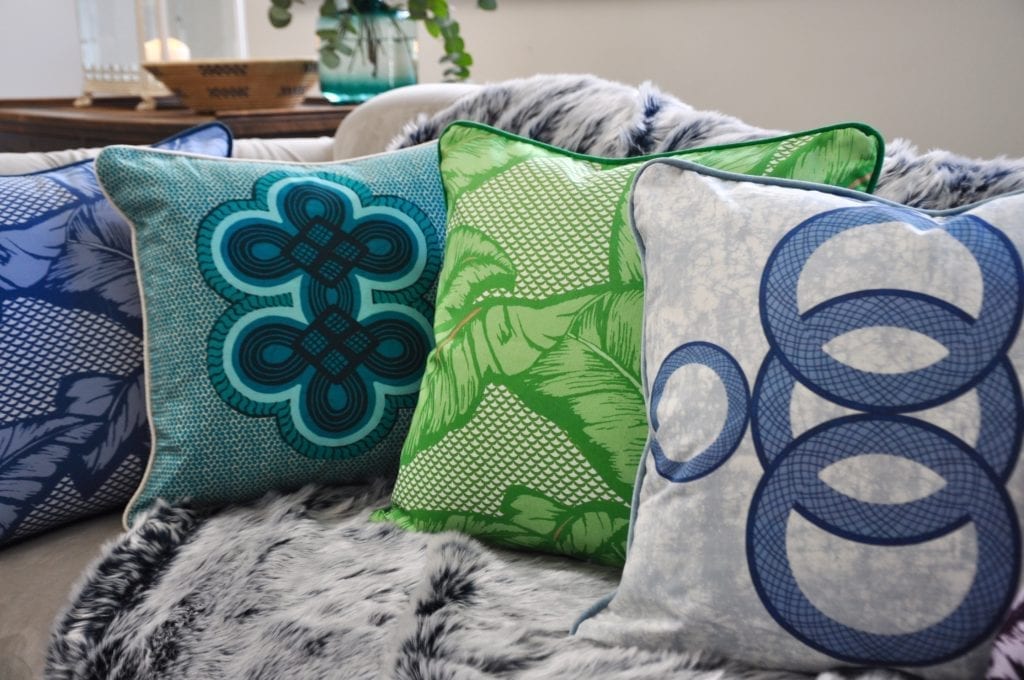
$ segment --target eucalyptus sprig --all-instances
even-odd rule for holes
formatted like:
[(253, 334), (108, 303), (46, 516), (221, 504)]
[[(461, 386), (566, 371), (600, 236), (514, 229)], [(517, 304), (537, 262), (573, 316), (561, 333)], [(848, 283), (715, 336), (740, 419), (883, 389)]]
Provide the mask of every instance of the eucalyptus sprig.
[[(381, 0), (321, 0), (317, 34), (321, 40), (320, 59), (329, 67), (339, 66), (342, 56), (352, 56), (354, 47), (346, 42), (346, 37), (352, 36), (356, 47), (363, 46), (367, 51), (368, 61), (376, 66), (377, 37), (361, 32), (353, 19), (353, 15), (378, 13), (406, 9), (411, 19), (421, 21), (429, 35), (443, 41), (444, 53), (440, 61), (447, 65), (443, 73), (445, 80), (465, 80), (469, 75), (473, 60), (460, 33), (459, 23), (451, 16), (448, 0), (408, 0), (404, 3)], [(279, 28), (287, 26), (292, 20), (291, 8), (293, 0), (271, 0), (268, 15), (271, 24)], [(478, 7), (487, 10), (496, 10), (496, 0), (476, 0)]]

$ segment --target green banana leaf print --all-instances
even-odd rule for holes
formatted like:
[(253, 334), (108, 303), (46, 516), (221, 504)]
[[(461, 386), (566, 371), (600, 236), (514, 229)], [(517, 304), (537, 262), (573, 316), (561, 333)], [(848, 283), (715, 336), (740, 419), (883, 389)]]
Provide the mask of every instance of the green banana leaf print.
[(536, 532), (527, 527), (518, 526), (495, 516), (471, 512), (433, 511), (418, 510), (398, 512), (388, 509), (380, 509), (371, 514), (371, 521), (390, 521), (405, 529), (434, 533), (453, 531), (464, 533), (505, 547), (520, 548), (542, 549), (548, 541), (545, 535)]
[(449, 151), (441, 158), (441, 168), (445, 176), (446, 192), (463, 194), (471, 192), (510, 167), (523, 161), (544, 154), (532, 143), (514, 143), (498, 146), (494, 145), (491, 139), (477, 135), (474, 129), (457, 123), (450, 126), (444, 134), (450, 144)]
[(439, 289), (438, 301), (446, 313), (435, 318), (436, 347), (429, 356), (418, 404), (402, 454), (402, 462), (410, 461), (419, 450), (437, 442), (451, 429), (459, 427), (468, 419), (488, 383), (502, 382), (532, 366), (544, 351), (554, 346), (573, 322), (577, 311), (591, 300), (591, 295), (571, 295), (539, 302), (496, 297), (481, 298), (484, 292), (511, 288), (515, 276), (500, 248), (490, 239), (467, 226), (451, 230), (449, 243), (464, 257), (465, 266)]
[(628, 504), (603, 501), (593, 501), (574, 506), (559, 503), (547, 496), (525, 487), (515, 486), (509, 488), (502, 507), (502, 516), (505, 522), (530, 531), (532, 535), (544, 539), (539, 547), (553, 546), (556, 553), (584, 557), (603, 564), (621, 565), (625, 558), (625, 547), (628, 530), (630, 510)]
[[(426, 531), (459, 530), (502, 545), (550, 552), (618, 566), (624, 561), (632, 494), (648, 431), (640, 367), (643, 291), (641, 259), (629, 224), (631, 182), (646, 158), (602, 159), (576, 154), (475, 123), (453, 123), (439, 141), (440, 167), (448, 204), (448, 241), (437, 293), (434, 349), (429, 356), (390, 508), (377, 515), (407, 528)], [(821, 182), (870, 190), (881, 167), (882, 147), (879, 135), (865, 126), (850, 124), (777, 138), (665, 154), (728, 170)]]
[(643, 281), (642, 264), (633, 233), (629, 225), (629, 186), (632, 182), (632, 173), (627, 187), (623, 194), (620, 205), (611, 227), (611, 242), (609, 256), (609, 272), (612, 283), (629, 288), (634, 287), (642, 291)]
[(548, 496), (524, 486), (510, 486), (502, 503), (500, 515), (490, 515), (485, 513), (413, 510), (397, 512), (393, 509), (378, 510), (370, 518), (376, 521), (393, 521), (403, 528), (434, 533), (445, 531), (459, 531), (507, 548), (526, 548), (550, 553), (582, 557), (597, 563), (619, 567), (624, 561), (630, 509), (627, 504), (608, 501), (593, 501), (573, 506), (560, 503)]
[[(872, 189), (878, 173), (877, 162), (880, 158), (870, 139), (860, 127), (844, 128), (832, 129), (829, 134), (812, 133), (788, 136), (779, 140), (772, 140), (767, 146), (733, 145), (705, 150), (695, 150), (686, 156), (686, 160), (718, 169), (746, 174), (797, 179), (815, 178), (816, 182), (856, 189), (868, 189), (869, 183)], [(765, 152), (774, 146), (772, 153)]]
[(477, 230), (466, 227), (451, 230), (447, 237), (446, 251), (449, 256), (449, 262), (459, 262), (458, 270), (441, 277), (438, 286), (437, 301), (441, 308), (435, 314), (435, 334), (439, 336), (452, 330), (453, 318), (457, 319), (471, 313), (476, 300), (484, 291), (512, 290), (515, 283), (515, 271), (513, 263), (494, 240)]
[(527, 403), (544, 413), (576, 442), (581, 443), (580, 450), (610, 488), (628, 504), (631, 498), (637, 468), (646, 440), (647, 428), (639, 366), (641, 317), (643, 294), (641, 289), (612, 290), (594, 298), (578, 312), (569, 328), (552, 347), (510, 383), (510, 388)]

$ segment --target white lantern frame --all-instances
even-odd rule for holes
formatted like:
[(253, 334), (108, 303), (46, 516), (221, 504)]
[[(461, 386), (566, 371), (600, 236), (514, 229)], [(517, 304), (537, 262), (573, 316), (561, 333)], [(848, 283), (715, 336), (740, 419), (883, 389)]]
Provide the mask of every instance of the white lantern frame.
[[(99, 25), (99, 16), (105, 6), (108, 12), (114, 0), (77, 0), (76, 7), (78, 13), (79, 33), (82, 45), (83, 93), (73, 103), (78, 107), (93, 105), (96, 95), (135, 96), (140, 97), (139, 110), (151, 110), (156, 108), (156, 98), (171, 95), (170, 91), (141, 66), (145, 61), (175, 61), (188, 60), (188, 48), (174, 38), (169, 29), (168, 0), (134, 0), (134, 25), (130, 35), (118, 36), (119, 40), (131, 40), (134, 45), (134, 63), (102, 63), (102, 59), (94, 60), (89, 50), (99, 51), (99, 32), (105, 28)], [(213, 3), (230, 3), (238, 57), (245, 58), (248, 53), (245, 28), (244, 0), (206, 0)], [(175, 53), (175, 44), (184, 48), (184, 53)], [(151, 47), (147, 55), (147, 41)], [(153, 53), (154, 46), (158, 52)]]

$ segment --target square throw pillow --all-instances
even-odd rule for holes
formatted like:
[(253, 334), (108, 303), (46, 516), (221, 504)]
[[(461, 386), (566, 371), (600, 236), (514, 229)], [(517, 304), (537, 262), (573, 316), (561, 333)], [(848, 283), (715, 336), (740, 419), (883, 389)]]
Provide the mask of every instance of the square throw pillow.
[(126, 513), (126, 520), (159, 497), (212, 505), (254, 498), (271, 489), (292, 489), (307, 483), (347, 483), (395, 472), (431, 341), (433, 297), (443, 249), (444, 202), (438, 168), (436, 143), (403, 151), (339, 163), (309, 165), (212, 159), (122, 147), (107, 148), (96, 161), (104, 191), (135, 226), (135, 249), (143, 295), (150, 418), (154, 434), (153, 453), (146, 475)]
[(620, 586), (605, 609), (580, 624), (579, 635), (620, 644), (705, 650), (759, 667), (814, 672), (843, 666), (894, 667), (928, 678), (982, 678), (988, 662), (990, 643), (1013, 599), (1021, 576), (1021, 515), (1024, 508), (1024, 467), (1019, 463), (1024, 416), (1020, 380), (1024, 362), (1020, 325), (1024, 301), (1024, 193), (941, 214), (929, 214), (851, 192), (726, 174), (675, 160), (648, 164), (635, 178), (632, 215), (645, 271), (643, 374), (650, 433), (639, 479), (629, 551)]
[[(642, 282), (639, 256), (625, 217), (630, 180), (644, 159), (604, 159), (581, 156), (478, 124), (456, 123), (440, 139), (441, 172), (448, 201), (449, 237), (438, 289), (435, 340), (390, 508), (378, 515), (408, 528), (432, 531), (459, 530), (506, 545), (538, 549), (613, 564), (622, 564), (634, 478), (647, 432), (639, 371)], [(843, 125), (779, 138), (672, 154), (735, 170), (829, 182), (867, 190), (873, 186), (882, 157), (882, 143), (876, 132), (859, 125)]]
[[(103, 196), (97, 182), (92, 159), (26, 175), (0, 176), (0, 407), (0, 545), (78, 519), (124, 506), (137, 486), (149, 454), (149, 437), (145, 414), (141, 311), (128, 224)], [(192, 129), (157, 144), (157, 148), (178, 149), (219, 156), (231, 155), (232, 142), (229, 130), (218, 123)]]

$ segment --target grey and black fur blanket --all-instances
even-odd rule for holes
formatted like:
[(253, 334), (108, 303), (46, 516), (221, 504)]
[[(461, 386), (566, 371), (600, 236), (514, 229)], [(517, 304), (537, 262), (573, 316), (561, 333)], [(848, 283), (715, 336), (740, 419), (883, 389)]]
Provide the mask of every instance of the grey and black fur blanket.
[[(85, 680), (114, 680), (398, 678), (405, 680), (482, 680), (486, 678), (611, 678), (627, 680), (777, 680), (804, 676), (739, 668), (695, 650), (644, 650), (601, 647), (566, 635), (574, 619), (596, 599), (616, 586), (617, 572), (567, 559), (496, 550), (459, 534), (418, 535), (367, 520), (370, 510), (387, 504), (388, 481), (368, 487), (304, 490), (209, 514), (183, 506), (158, 505), (140, 517), (133, 529), (110, 545), (83, 578), (56, 625), (48, 660), (49, 678)], [(718, 113), (697, 110), (647, 84), (637, 89), (587, 76), (548, 76), (491, 85), (433, 116), (413, 121), (392, 145), (397, 148), (435, 138), (453, 119), (472, 119), (582, 153), (609, 156), (635, 156), (668, 150), (748, 140), (778, 134)], [(973, 161), (938, 150), (920, 154), (906, 141), (890, 143), (877, 193), (893, 200), (925, 208), (948, 208), (1024, 187), (1024, 160)], [(894, 673), (835, 672), (820, 677), (893, 678)]]
[[(473, 120), (580, 153), (608, 157), (631, 157), (696, 147), (734, 143), (779, 135), (788, 131), (762, 129), (718, 112), (697, 110), (647, 82), (637, 88), (587, 75), (543, 75), (488, 85), (432, 116), (423, 116), (407, 125), (403, 133), (390, 144), (391, 149), (410, 146), (437, 138), (448, 124), (457, 120)], [(937, 149), (922, 153), (906, 139), (886, 140), (885, 160), (875, 194), (909, 206), (936, 210), (956, 207), (1024, 188), (1024, 159), (975, 160)]]
[[(605, 647), (567, 636), (569, 627), (582, 610), (617, 584), (618, 571), (563, 558), (495, 550), (457, 533), (417, 534), (367, 520), (371, 510), (387, 504), (389, 488), (381, 483), (370, 487), (310, 488), (288, 495), (271, 495), (253, 505), (230, 508), (209, 517), (193, 509), (160, 504), (143, 514), (129, 533), (111, 546), (86, 576), (70, 607), (58, 621), (49, 653), (47, 678), (87, 680), (318, 680), (353, 679), (442, 680), (611, 678), (629, 680), (798, 680), (804, 675), (742, 668), (694, 650), (648, 650)], [(901, 676), (886, 673), (828, 674), (818, 679), (890, 680)]]

